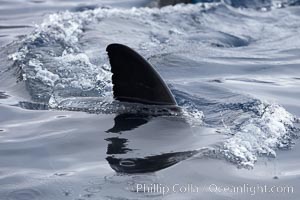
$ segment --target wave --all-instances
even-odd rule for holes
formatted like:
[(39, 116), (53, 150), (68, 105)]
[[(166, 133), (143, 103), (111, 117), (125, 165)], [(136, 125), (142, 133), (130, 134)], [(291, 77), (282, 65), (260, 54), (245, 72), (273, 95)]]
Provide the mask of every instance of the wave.
[[(132, 110), (114, 102), (112, 96), (110, 67), (104, 49), (108, 42), (122, 40), (137, 49), (152, 62), (159, 64), (157, 60), (167, 60), (166, 55), (178, 55), (184, 58), (184, 72), (189, 73), (187, 69), (198, 66), (202, 58), (198, 53), (204, 51), (213, 52), (217, 55), (224, 56), (224, 54), (232, 55), (231, 49), (246, 47), (259, 40), (263, 40), (260, 32), (264, 25), (257, 23), (253, 13), (243, 13), (239, 10), (233, 10), (228, 4), (234, 7), (249, 7), (248, 4), (261, 6), (263, 2), (267, 3), (270, 1), (225, 1), (225, 3), (211, 3), (191, 5), (177, 5), (173, 7), (128, 9), (98, 8), (72, 12), (67, 11), (50, 15), (34, 32), (15, 44), (19, 48), (17, 52), (10, 55), (10, 59), (14, 61), (14, 69), (19, 72), (19, 80), (23, 81), (34, 102), (21, 102), (20, 106), (27, 108), (33, 107), (37, 109), (57, 109), (109, 113)], [(221, 134), (229, 136), (219, 147), (211, 151), (242, 167), (253, 167), (259, 155), (275, 156), (277, 148), (290, 148), (298, 132), (294, 125), (298, 120), (279, 105), (267, 103), (252, 97), (226, 91), (222, 88), (208, 88), (203, 97), (199, 97), (192, 92), (179, 89), (186, 84), (182, 83), (178, 85), (173, 84), (172, 89), (178, 103), (183, 109), (183, 116), (191, 126), (206, 126), (213, 127)], [(244, 23), (233, 29), (229, 24), (241, 17)], [(90, 35), (90, 30), (98, 31), (99, 38)], [(212, 97), (206, 94), (211, 90), (218, 96)], [(205, 85), (201, 83), (199, 87), (204, 89)], [(92, 46), (99, 41), (99, 46)], [(180, 74), (180, 69), (173, 70)], [(172, 67), (172, 63), (165, 65)], [(141, 112), (136, 107), (136, 112)], [(131, 37), (135, 34), (139, 37)]]
[(270, 9), (274, 7), (280, 8), (288, 6), (296, 6), (300, 5), (300, 1), (298, 0), (158, 0), (151, 3), (149, 4), (152, 6), (156, 6), (161, 7), (170, 5), (174, 5), (180, 3), (221, 3), (221, 2), (227, 5), (229, 5), (235, 8), (245, 8), (258, 9), (265, 10)]
[(184, 107), (192, 102), (193, 106), (188, 106), (189, 108), (196, 107), (196, 110), (202, 110), (203, 114), (203, 125), (216, 128), (218, 133), (228, 135), (228, 138), (216, 148), (212, 149), (208, 154), (209, 157), (222, 157), (240, 167), (252, 168), (260, 155), (276, 157), (276, 149), (288, 149), (293, 146), (293, 142), (299, 135), (299, 119), (288, 112), (282, 106), (257, 99), (250, 96), (245, 96), (237, 94), (231, 93), (230, 92), (225, 95), (228, 97), (222, 100), (216, 99), (205, 99), (189, 95), (189, 94), (179, 91), (175, 91), (179, 104)]
[[(136, 9), (113, 9), (101, 8), (79, 12), (70, 12), (68, 11), (51, 15), (29, 35), (16, 44), (19, 48), (17, 52), (8, 57), (14, 61), (14, 65), (19, 74), (18, 78), (25, 81), (26, 86), (34, 101), (41, 102), (48, 102), (51, 98), (58, 99), (59, 96), (65, 97), (69, 95), (64, 92), (68, 91), (72, 91), (72, 96), (104, 96), (111, 91), (109, 65), (104, 51), (94, 63), (80, 43), (80, 38), (84, 36), (86, 28), (91, 24), (98, 24), (109, 18), (128, 18), (135, 22), (137, 17), (141, 17), (143, 23), (150, 25), (155, 25), (155, 21), (158, 20), (157, 26), (162, 26), (164, 22), (163, 17), (172, 16), (174, 11), (181, 18), (188, 14), (192, 16), (190, 27), (190, 34), (185, 40), (192, 42), (200, 40), (209, 45), (219, 47), (237, 47), (244, 46), (249, 44), (249, 38), (244, 38), (220, 31), (197, 30), (197, 26), (201, 23), (198, 16), (193, 16), (193, 13), (198, 14), (205, 10), (215, 7), (217, 5), (212, 5), (205, 8), (199, 5), (195, 6), (179, 6), (157, 9), (144, 8)], [(150, 42), (146, 44), (138, 44), (142, 50), (155, 52), (159, 48), (161, 44), (168, 43), (171, 48), (174, 44), (170, 44), (170, 36), (174, 35), (174, 41), (179, 37), (184, 36), (182, 30), (177, 27), (170, 27), (168, 34), (151, 31), (146, 35), (150, 37)], [(182, 25), (187, 22), (182, 21)], [(98, 48), (104, 49), (104, 46)]]

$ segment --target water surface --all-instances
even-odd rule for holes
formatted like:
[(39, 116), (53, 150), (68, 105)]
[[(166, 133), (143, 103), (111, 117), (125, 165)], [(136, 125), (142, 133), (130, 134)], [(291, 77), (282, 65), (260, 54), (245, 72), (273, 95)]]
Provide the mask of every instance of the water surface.
[[(299, 1), (209, 1), (205, 3), (169, 6), (158, 8), (156, 3), (151, 1), (126, 0), (114, 1), (105, 0), (91, 1), (1, 1), (0, 12), (0, 82), (0, 169), (0, 199), (198, 199), (296, 199), (299, 194), (299, 117), (300, 113), (298, 88), (300, 83), (299, 56), (300, 46)], [(126, 44), (142, 54), (159, 71), (170, 87), (183, 113), (161, 112), (161, 108), (115, 102), (112, 96), (110, 67), (105, 50), (107, 45), (114, 42)], [(138, 186), (144, 184), (150, 187), (156, 184), (172, 189), (165, 194), (161, 191), (139, 191)], [(225, 187), (245, 189), (239, 192), (223, 191)], [(277, 191), (269, 191), (273, 186)]]

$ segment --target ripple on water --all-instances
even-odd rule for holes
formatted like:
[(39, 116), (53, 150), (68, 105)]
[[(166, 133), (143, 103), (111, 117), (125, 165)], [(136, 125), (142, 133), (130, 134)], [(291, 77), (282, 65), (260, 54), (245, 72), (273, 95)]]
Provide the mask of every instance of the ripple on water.
[(57, 176), (61, 177), (66, 176), (70, 176), (74, 175), (75, 172), (71, 171), (67, 171), (65, 172), (57, 172), (53, 174), (53, 176)]
[(5, 93), (6, 92), (1, 92), (0, 90), (0, 99), (6, 99), (10, 96)]
[(68, 116), (66, 115), (60, 115), (56, 116), (56, 118), (66, 118)]
[(8, 194), (6, 199), (11, 200), (32, 200), (41, 199), (43, 195), (42, 194), (39, 190), (33, 189), (20, 189), (22, 190), (18, 190), (11, 192)]
[(88, 186), (85, 190), (86, 192), (91, 193), (97, 193), (101, 192), (102, 188), (102, 186), (100, 185), (90, 185), (92, 186)]

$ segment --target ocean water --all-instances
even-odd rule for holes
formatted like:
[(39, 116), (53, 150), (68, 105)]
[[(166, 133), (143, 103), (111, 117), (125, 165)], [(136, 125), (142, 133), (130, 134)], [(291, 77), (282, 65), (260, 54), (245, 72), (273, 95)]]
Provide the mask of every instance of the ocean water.
[[(300, 78), (300, 2), (295, 0), (254, 0), (194, 1), (194, 4), (179, 4), (172, 6), (158, 7), (163, 3), (149, 0), (99, 0), (95, 1), (19, 0), (6, 1), (0, 0), (0, 196), (0, 200), (31, 200), (148, 199), (297, 199), (300, 194), (300, 164), (299, 155), (300, 113), (299, 94)], [(146, 58), (160, 73), (171, 89), (182, 111), (178, 113), (158, 107), (117, 102), (113, 100), (110, 67), (105, 48), (109, 43), (121, 43), (130, 46)]]

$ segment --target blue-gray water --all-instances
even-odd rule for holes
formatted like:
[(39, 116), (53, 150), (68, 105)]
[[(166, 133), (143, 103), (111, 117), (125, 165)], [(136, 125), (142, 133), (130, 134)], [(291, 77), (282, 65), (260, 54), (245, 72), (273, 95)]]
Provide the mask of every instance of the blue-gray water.
[[(25, 1), (19, 0), (6, 1), (0, 0), (0, 200), (116, 199), (297, 199), (300, 194), (299, 125), (300, 107), (299, 103), (300, 67), (300, 12), (299, 1), (291, 0), (265, 1), (261, 0), (251, 1), (243, 0), (207, 1), (196, 4), (169, 6), (158, 9), (156, 2), (145, 0), (56, 1), (52, 0)], [(112, 96), (110, 67), (105, 50), (107, 45), (114, 42), (126, 44), (139, 52), (153, 64), (169, 85), (182, 111), (181, 113), (157, 113), (163, 109), (115, 102)], [(137, 188), (144, 184), (149, 187), (157, 185), (156, 191), (142, 191)], [(162, 188), (170, 188), (169, 192), (163, 195)]]

